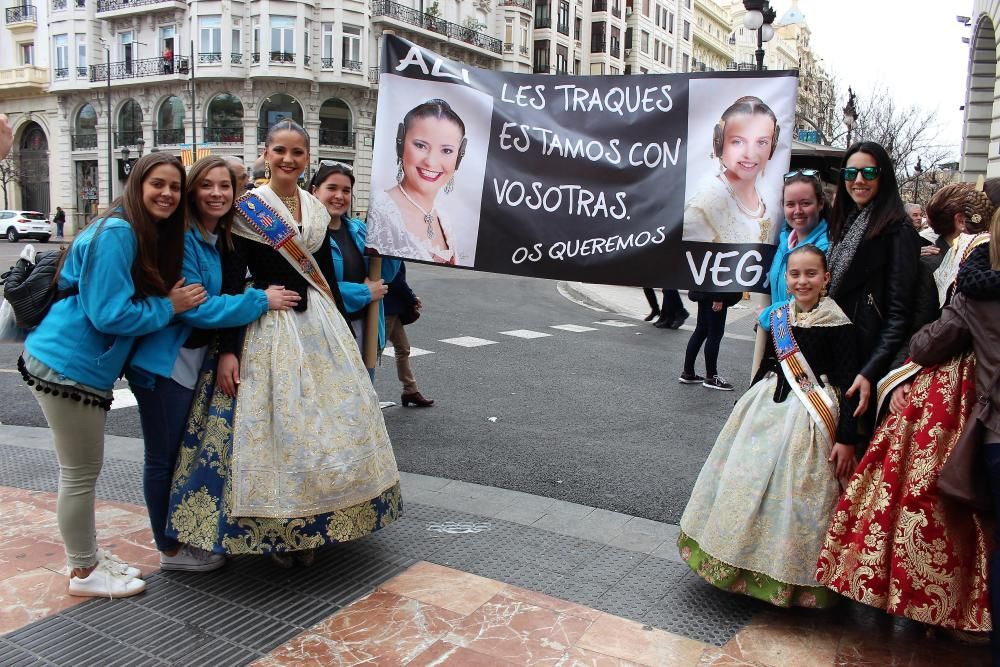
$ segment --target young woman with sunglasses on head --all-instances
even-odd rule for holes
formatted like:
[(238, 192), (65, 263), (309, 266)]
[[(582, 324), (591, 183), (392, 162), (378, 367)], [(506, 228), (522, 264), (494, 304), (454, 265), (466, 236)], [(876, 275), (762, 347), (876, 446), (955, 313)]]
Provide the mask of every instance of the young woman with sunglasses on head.
[[(963, 432), (977, 406), (976, 379), (977, 359), (972, 350), (963, 348), (946, 357), (935, 352), (913, 357), (917, 363), (933, 358), (933, 365), (904, 367), (909, 387), (902, 399), (894, 397), (890, 413), (879, 425), (835, 512), (817, 567), (819, 581), (848, 598), (924, 623), (973, 633), (991, 630), (986, 570), (989, 554), (984, 517), (944, 497), (938, 483), (946, 465), (960, 450)], [(968, 219), (969, 229), (982, 231), (995, 210), (987, 196), (966, 184), (940, 190), (927, 209), (935, 217), (947, 210)], [(942, 288), (942, 306), (953, 296), (959, 264), (979, 245), (988, 244), (988, 234), (960, 235), (934, 276)], [(957, 255), (951, 269), (951, 254)]]
[(163, 152), (143, 156), (134, 164), (123, 193), (104, 214), (78, 235), (69, 249), (58, 278), (59, 289), (65, 297), (55, 302), (39, 326), (28, 335), (19, 368), (26, 382), (37, 390), (36, 397), (52, 431), (60, 469), (57, 517), (70, 569), (69, 594), (78, 596), (125, 597), (145, 590), (137, 569), (128, 566), (97, 546), (95, 523), (95, 485), (103, 463), (104, 428), (113, 388), (138, 337), (165, 328), (174, 317), (203, 303), (206, 290), (199, 284), (184, 285), (183, 272), (185, 174), (179, 160)]
[(238, 199), (233, 226), (235, 256), (224, 274), (225, 293), (241, 292), (247, 279), (257, 288), (280, 283), (302, 297), (293, 310), (270, 311), (241, 330), (222, 336), (217, 379), (210, 370), (202, 375), (182, 446), (170, 501), (168, 535), (204, 550), (232, 554), (268, 554), (281, 567), (314, 562), (314, 548), (361, 538), (393, 522), (402, 512), (398, 470), (377, 397), (346, 319), (330, 251), (330, 214), (318, 199), (298, 187), (297, 181), (309, 163), (309, 136), (299, 124), (283, 119), (267, 132), (264, 156), (270, 181)]
[(833, 300), (822, 295), (830, 278), (824, 252), (806, 243), (789, 252), (785, 280), (792, 298), (773, 311), (766, 354), (750, 388), (737, 402), (700, 473), (680, 523), (679, 546), (681, 557), (697, 574), (716, 587), (743, 594), (780, 606), (826, 607), (838, 598), (814, 581), (814, 564), (840, 491), (839, 479), (845, 479), (853, 468), (854, 446), (858, 439), (854, 410), (856, 401), (844, 398), (844, 391), (857, 372), (853, 325)]
[(385, 323), (382, 300), (388, 290), (387, 284), (395, 277), (400, 265), (400, 260), (386, 258), (382, 260), (381, 280), (373, 281), (368, 278), (368, 259), (364, 254), (368, 227), (359, 219), (350, 217), (353, 189), (356, 180), (351, 167), (339, 162), (321, 161), (320, 167), (314, 175), (308, 189), (325, 207), (330, 216), (329, 229), (329, 244), (333, 260), (335, 274), (343, 301), (347, 319), (359, 345), (363, 344), (364, 323), (368, 304), (379, 301), (378, 349), (382, 350), (385, 345)]
[(874, 427), (874, 402), (871, 398), (872, 388), (885, 374), (909, 333), (917, 284), (920, 240), (905, 212), (899, 191), (892, 161), (882, 146), (873, 142), (859, 142), (848, 148), (829, 222), (831, 283), (828, 292), (857, 327), (861, 369), (848, 391), (849, 396), (858, 396), (858, 416), (868, 415), (861, 420), (863, 431), (870, 435)]
[(279, 286), (269, 286), (266, 290), (251, 288), (238, 295), (221, 295), (223, 275), (221, 250), (227, 253), (233, 250), (232, 229), (234, 195), (237, 187), (236, 177), (224, 159), (214, 155), (197, 161), (188, 175), (187, 218), (182, 275), (189, 282), (202, 284), (209, 295), (205, 302), (175, 319), (168, 327), (142, 338), (137, 345), (128, 370), (129, 383), (137, 399), (145, 446), (143, 488), (154, 539), (160, 554), (160, 568), (166, 570), (207, 571), (224, 565), (224, 557), (177, 541), (165, 533), (172, 478), (196, 384), (215, 329), (246, 325), (270, 310), (282, 310), (294, 307), (299, 302), (299, 294)]
[(782, 197), (785, 223), (780, 233), (775, 254), (769, 273), (769, 280), (771, 295), (771, 306), (763, 309), (758, 318), (759, 325), (767, 331), (770, 327), (770, 312), (785, 305), (790, 297), (784, 277), (787, 267), (787, 259), (790, 252), (800, 245), (813, 245), (825, 253), (829, 250), (828, 221), (830, 210), (818, 172), (809, 168), (785, 173)]

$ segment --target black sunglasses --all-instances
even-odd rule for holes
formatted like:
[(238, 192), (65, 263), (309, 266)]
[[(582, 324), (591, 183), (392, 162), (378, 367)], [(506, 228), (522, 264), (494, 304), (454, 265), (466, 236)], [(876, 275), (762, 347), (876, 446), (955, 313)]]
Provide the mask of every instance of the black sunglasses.
[(877, 179), (880, 174), (880, 167), (876, 166), (869, 166), (864, 168), (846, 167), (841, 169), (841, 175), (844, 181), (850, 182), (855, 181), (859, 173), (860, 173), (865, 181), (872, 181)]
[(806, 177), (816, 179), (818, 180), (819, 176), (819, 171), (814, 169), (803, 169), (787, 172), (789, 173), (784, 174), (784, 180), (787, 181), (800, 175)]

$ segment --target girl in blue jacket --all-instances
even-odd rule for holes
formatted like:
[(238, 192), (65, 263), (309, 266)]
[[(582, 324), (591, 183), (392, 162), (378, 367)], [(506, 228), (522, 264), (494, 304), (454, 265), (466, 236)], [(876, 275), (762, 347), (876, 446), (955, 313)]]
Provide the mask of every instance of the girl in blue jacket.
[(375, 301), (379, 302), (378, 350), (382, 350), (385, 345), (385, 331), (383, 307), (381, 301), (388, 290), (387, 283), (394, 278), (399, 269), (400, 260), (383, 258), (381, 280), (373, 281), (368, 278), (368, 258), (364, 255), (367, 232), (365, 222), (349, 216), (355, 179), (351, 166), (338, 162), (323, 160), (311, 181), (309, 191), (324, 205), (331, 216), (330, 229), (330, 244), (338, 286), (344, 302), (346, 318), (361, 346), (364, 320), (367, 305)]
[(270, 310), (285, 310), (295, 306), (300, 298), (296, 292), (272, 285), (265, 290), (250, 288), (238, 295), (222, 295), (223, 259), (218, 248), (231, 250), (233, 245), (231, 230), (236, 182), (235, 176), (222, 157), (213, 156), (198, 160), (188, 175), (187, 217), (182, 274), (186, 282), (203, 284), (208, 298), (199, 306), (177, 317), (169, 326), (142, 338), (138, 343), (128, 371), (128, 380), (137, 399), (145, 446), (143, 487), (152, 530), (160, 556), (160, 567), (164, 570), (206, 571), (223, 566), (226, 557), (179, 542), (166, 534), (172, 476), (199, 373), (214, 329), (244, 326)]
[(68, 295), (54, 303), (41, 324), (28, 335), (19, 368), (27, 384), (36, 388), (36, 397), (52, 431), (60, 469), (57, 517), (70, 569), (69, 594), (78, 596), (123, 597), (137, 594), (146, 588), (137, 571), (96, 546), (95, 485), (103, 462), (104, 428), (115, 382), (120, 376), (136, 338), (165, 328), (175, 316), (198, 306), (206, 299), (204, 287), (181, 278), (184, 237), (183, 212), (185, 173), (177, 158), (162, 152), (140, 158), (134, 165), (124, 191), (105, 214), (78, 235), (68, 251), (57, 282), (61, 294)]

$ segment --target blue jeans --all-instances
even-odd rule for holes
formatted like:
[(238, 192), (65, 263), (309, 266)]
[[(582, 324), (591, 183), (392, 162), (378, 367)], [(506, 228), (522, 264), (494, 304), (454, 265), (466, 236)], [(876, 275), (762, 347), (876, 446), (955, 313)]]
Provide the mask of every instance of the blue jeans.
[[(1000, 518), (1000, 443), (988, 443), (981, 446), (981, 450), (986, 466), (995, 514)], [(1000, 523), (998, 523), (994, 537), (995, 543), (990, 563), (989, 578), (990, 604), (993, 615), (1000, 609)], [(994, 628), (991, 635), (991, 642), (992, 660), (994, 667), (1000, 667), (1000, 628), (994, 615)]]
[(133, 385), (131, 388), (137, 399), (145, 447), (143, 486), (145, 499), (155, 543), (159, 551), (173, 551), (179, 543), (165, 534), (172, 479), (182, 438), (193, 398), (194, 390), (186, 388), (168, 378), (156, 377), (154, 386), (150, 389)]

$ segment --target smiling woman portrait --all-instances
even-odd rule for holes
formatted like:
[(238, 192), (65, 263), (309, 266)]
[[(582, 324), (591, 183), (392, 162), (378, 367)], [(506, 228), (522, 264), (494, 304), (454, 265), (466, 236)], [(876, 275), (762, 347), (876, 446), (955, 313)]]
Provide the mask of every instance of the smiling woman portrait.
[(456, 246), (455, 228), (447, 218), (442, 217), (438, 209), (438, 197), (443, 189), (445, 196), (453, 191), (456, 173), (467, 150), (466, 125), (445, 99), (431, 99), (409, 110), (398, 125), (395, 144), (397, 168), (394, 186), (373, 195), (368, 216), (369, 245), (381, 253), (443, 264), (467, 264), (466, 260), (460, 256)]

